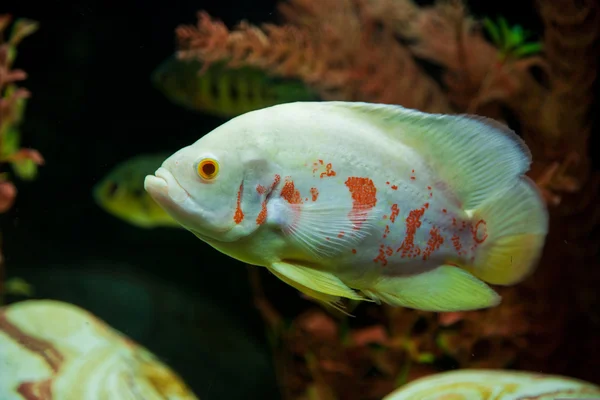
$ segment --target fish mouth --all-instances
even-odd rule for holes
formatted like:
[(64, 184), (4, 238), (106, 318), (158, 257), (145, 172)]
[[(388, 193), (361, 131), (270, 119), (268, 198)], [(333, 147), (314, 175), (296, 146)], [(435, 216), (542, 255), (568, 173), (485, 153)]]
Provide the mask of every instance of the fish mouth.
[(171, 172), (167, 169), (161, 166), (155, 173), (155, 175), (147, 175), (144, 182), (144, 188), (155, 200), (161, 204), (170, 202), (178, 204), (181, 204), (191, 197), (187, 191), (183, 188)]
[[(182, 226), (189, 230), (201, 239), (207, 242), (211, 242), (220, 241), (219, 236), (227, 233), (234, 227), (220, 228), (211, 223), (211, 218), (202, 207), (194, 201), (193, 197), (181, 186), (173, 174), (167, 168), (161, 167), (152, 175), (146, 175), (144, 182), (144, 188), (155, 201)], [(216, 238), (212, 233), (219, 234)]]

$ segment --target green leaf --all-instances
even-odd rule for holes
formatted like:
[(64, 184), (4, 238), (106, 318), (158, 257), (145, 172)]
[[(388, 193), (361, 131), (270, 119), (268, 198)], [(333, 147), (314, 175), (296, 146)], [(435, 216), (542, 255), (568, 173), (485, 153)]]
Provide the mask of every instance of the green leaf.
[(10, 163), (14, 172), (19, 178), (23, 180), (30, 181), (36, 178), (38, 171), (38, 166), (33, 160), (29, 159), (25, 159)]
[(498, 22), (500, 29), (503, 43), (509, 43), (510, 41), (511, 35), (511, 31), (505, 18), (504, 17), (500, 17), (498, 18)]
[(484, 28), (486, 29), (490, 36), (493, 42), (496, 46), (500, 46), (501, 44), (501, 35), (499, 30), (492, 20), (486, 17), (483, 21)]
[(536, 53), (538, 53), (542, 50), (543, 46), (544, 45), (540, 42), (534, 42), (536, 43), (531, 43), (525, 44), (521, 46), (514, 51), (514, 56), (518, 58), (519, 58)]

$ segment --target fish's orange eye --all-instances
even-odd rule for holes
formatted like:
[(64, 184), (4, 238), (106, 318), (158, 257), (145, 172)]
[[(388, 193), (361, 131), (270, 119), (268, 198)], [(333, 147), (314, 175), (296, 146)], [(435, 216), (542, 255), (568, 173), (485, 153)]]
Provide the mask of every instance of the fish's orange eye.
[(215, 178), (218, 174), (219, 168), (217, 161), (210, 159), (203, 159), (198, 165), (197, 169), (198, 173), (203, 179), (210, 180)]

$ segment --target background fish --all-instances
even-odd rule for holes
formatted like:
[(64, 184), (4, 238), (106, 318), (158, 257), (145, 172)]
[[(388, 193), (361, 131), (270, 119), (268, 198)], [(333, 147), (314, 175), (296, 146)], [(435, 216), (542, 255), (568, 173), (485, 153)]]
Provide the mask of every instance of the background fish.
[(534, 184), (524, 175), (532, 160), (524, 141), (502, 124), (482, 117), (429, 114), (391, 105), (339, 102), (297, 102), (251, 112), (231, 120), (169, 157), (153, 175), (146, 177), (145, 188), (166, 211), (198, 237), (224, 253), (250, 264), (267, 267), (272, 273), (304, 293), (333, 305), (342, 297), (433, 311), (468, 310), (496, 306), (501, 299), (485, 282), (503, 285), (515, 284), (530, 274), (538, 261), (548, 228), (546, 207)]
[(172, 102), (189, 109), (228, 118), (250, 111), (282, 103), (297, 101), (317, 100), (318, 96), (301, 81), (270, 76), (262, 70), (250, 67), (232, 68), (226, 67), (224, 62), (217, 62), (210, 65), (203, 74), (198, 74), (203, 65), (198, 61), (180, 61), (175, 56), (171, 56), (160, 65), (153, 73), (151, 78), (154, 85), (159, 90)]
[(133, 157), (115, 166), (93, 189), (93, 195), (96, 202), (103, 210), (130, 224), (143, 228), (168, 227), (180, 227), (148, 194), (143, 188), (144, 177), (157, 169), (168, 156), (168, 154), (146, 154)]

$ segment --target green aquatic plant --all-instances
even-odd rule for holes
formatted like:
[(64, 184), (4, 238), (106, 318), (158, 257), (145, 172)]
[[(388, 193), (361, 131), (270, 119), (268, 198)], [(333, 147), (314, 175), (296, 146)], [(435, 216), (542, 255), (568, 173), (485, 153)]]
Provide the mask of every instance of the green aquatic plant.
[(484, 18), (482, 22), (485, 29), (494, 44), (499, 50), (498, 55), (501, 61), (509, 58), (513, 58), (517, 59), (536, 54), (542, 51), (543, 46), (541, 42), (526, 42), (533, 35), (532, 32), (525, 30), (519, 25), (509, 26), (507, 20), (503, 17), (498, 17), (496, 22), (489, 18)]

